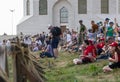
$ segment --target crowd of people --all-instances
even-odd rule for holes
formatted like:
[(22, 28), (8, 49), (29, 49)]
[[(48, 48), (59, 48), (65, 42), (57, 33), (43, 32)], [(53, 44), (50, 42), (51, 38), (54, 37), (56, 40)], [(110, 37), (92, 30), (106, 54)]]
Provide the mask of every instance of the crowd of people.
[[(51, 26), (48, 28), (49, 32), (49, 34), (46, 34), (45, 32), (32, 36), (25, 35), (21, 33), (20, 37), (20, 41), (23, 43), (28, 44), (29, 47), (31, 51), (35, 52), (37, 51), (41, 51), (40, 56), (41, 58), (48, 57), (54, 57), (55, 59), (58, 58), (58, 46), (61, 47), (61, 50), (67, 51), (70, 53), (78, 52), (81, 55), (77, 58), (73, 59), (73, 63), (76, 65), (90, 63), (95, 62), (101, 59), (108, 59), (110, 63), (110, 64), (104, 67), (103, 66), (103, 71), (106, 72), (111, 71), (115, 68), (119, 68), (120, 66), (120, 42), (119, 44), (120, 38), (120, 28), (118, 24), (116, 18), (115, 20), (110, 22), (110, 18), (106, 18), (104, 22), (101, 21), (97, 23), (96, 24), (94, 20), (91, 21), (91, 28), (87, 29), (86, 25), (83, 24), (83, 20), (81, 20), (79, 21), (80, 27), (79, 32), (76, 32), (73, 28), (72, 30), (68, 28), (64, 31), (62, 32), (60, 28), (58, 27)], [(10, 40), (5, 41), (4, 39), (3, 43), (1, 42), (0, 44), (7, 43), (5, 44), (10, 45)]]
[(103, 66), (103, 71), (106, 72), (111, 71), (115, 68), (120, 68), (120, 42), (119, 44), (120, 38), (120, 28), (115, 17), (114, 21), (110, 21), (109, 17), (108, 19), (107, 17), (104, 22), (101, 21), (97, 23), (96, 24), (94, 20), (91, 21), (91, 28), (89, 29), (88, 30), (84, 24), (83, 25), (83, 20), (80, 20), (79, 22), (80, 26), (80, 30), (79, 33), (76, 32), (72, 29), (71, 33), (68, 28), (64, 34), (65, 37), (63, 39), (64, 42), (66, 38), (66, 42), (62, 47), (65, 51), (72, 52), (79, 52), (80, 54), (81, 55), (77, 58), (73, 59), (73, 63), (79, 65), (79, 64), (83, 64), (88, 63), (95, 62), (101, 59), (108, 59), (110, 63), (110, 64), (104, 67)]

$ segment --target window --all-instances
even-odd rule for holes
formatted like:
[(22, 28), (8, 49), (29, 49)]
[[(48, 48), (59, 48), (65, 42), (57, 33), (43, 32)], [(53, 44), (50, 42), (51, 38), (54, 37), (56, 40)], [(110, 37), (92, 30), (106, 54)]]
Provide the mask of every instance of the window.
[(101, 13), (104, 14), (108, 14), (109, 12), (109, 0), (101, 0)]
[(39, 0), (39, 15), (47, 15), (47, 0)]
[(78, 13), (81, 14), (87, 14), (87, 0), (78, 0)]
[(26, 15), (30, 15), (30, 2), (31, 1), (27, 0), (26, 5)]
[(64, 7), (60, 9), (60, 23), (68, 23), (68, 10)]

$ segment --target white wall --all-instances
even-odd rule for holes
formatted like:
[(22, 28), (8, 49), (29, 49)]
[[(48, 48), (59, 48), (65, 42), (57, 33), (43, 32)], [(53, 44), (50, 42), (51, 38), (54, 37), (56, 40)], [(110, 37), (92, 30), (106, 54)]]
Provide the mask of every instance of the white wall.
[(100, 21), (105, 21), (103, 20), (107, 17), (111, 19), (112, 22), (116, 16), (117, 20), (120, 20), (120, 14), (119, 16), (118, 11), (120, 8), (118, 8), (120, 4), (115, 1), (119, 1), (117, 0), (109, 0), (109, 14), (101, 14), (101, 0), (87, 0), (88, 4), (87, 2), (87, 14), (78, 14), (78, 0), (48, 0), (48, 15), (41, 15), (40, 17), (39, 12), (39, 0), (30, 0), (31, 2), (31, 15), (29, 16), (24, 16), (20, 23), (18, 24), (17, 29), (17, 33), (23, 32), (25, 34), (34, 34), (41, 33), (43, 31), (48, 32), (48, 24), (59, 26), (60, 26), (60, 15), (59, 11), (63, 6), (67, 8), (69, 12), (69, 21), (68, 25), (70, 28), (74, 28), (76, 31), (78, 27), (79, 29), (79, 20), (83, 20), (84, 24), (88, 27), (86, 28), (91, 28), (91, 22), (90, 24), (91, 20), (97, 21), (96, 22), (96, 23)]

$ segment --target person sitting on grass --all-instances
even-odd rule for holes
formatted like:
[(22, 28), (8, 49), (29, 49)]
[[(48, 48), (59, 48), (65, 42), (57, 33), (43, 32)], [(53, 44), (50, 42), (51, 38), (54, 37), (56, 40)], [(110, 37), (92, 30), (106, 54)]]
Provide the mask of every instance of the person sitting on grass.
[(120, 50), (117, 42), (112, 42), (110, 45), (110, 49), (111, 57), (108, 58), (109, 62), (110, 62), (109, 65), (103, 67), (103, 71), (106, 72), (110, 72), (114, 70), (112, 69), (119, 68), (120, 68)]
[(47, 41), (47, 47), (42, 49), (42, 53), (40, 53), (40, 57), (42, 58), (46, 57), (50, 58), (55, 56), (54, 55), (53, 49), (51, 43), (51, 37), (49, 37), (49, 41)]
[(106, 40), (104, 47), (103, 46), (102, 51), (100, 55), (96, 57), (98, 58), (96, 58), (97, 60), (102, 59), (108, 59), (111, 54), (109, 50), (111, 50), (109, 48), (111, 47), (109, 45), (113, 42), (114, 42), (113, 38), (108, 38), (108, 40)]
[(80, 55), (80, 58), (73, 59), (73, 63), (78, 65), (84, 63), (85, 64), (86, 63), (90, 63), (95, 61), (94, 53), (93, 50), (94, 50), (92, 46), (91, 48), (91, 45), (89, 41), (90, 40), (84, 40), (82, 50), (83, 48), (82, 53), (82, 55)]

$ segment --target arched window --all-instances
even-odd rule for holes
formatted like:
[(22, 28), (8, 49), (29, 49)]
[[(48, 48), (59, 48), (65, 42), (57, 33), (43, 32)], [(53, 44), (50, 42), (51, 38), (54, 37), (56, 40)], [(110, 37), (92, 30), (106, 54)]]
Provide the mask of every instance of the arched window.
[(108, 14), (109, 12), (109, 0), (101, 0), (101, 13), (104, 14)]
[(47, 15), (47, 0), (39, 0), (39, 15)]
[(87, 0), (78, 0), (78, 14), (87, 14)]
[(26, 15), (30, 15), (30, 1), (28, 0), (26, 2)]
[(64, 7), (60, 9), (60, 23), (68, 23), (68, 10)]

